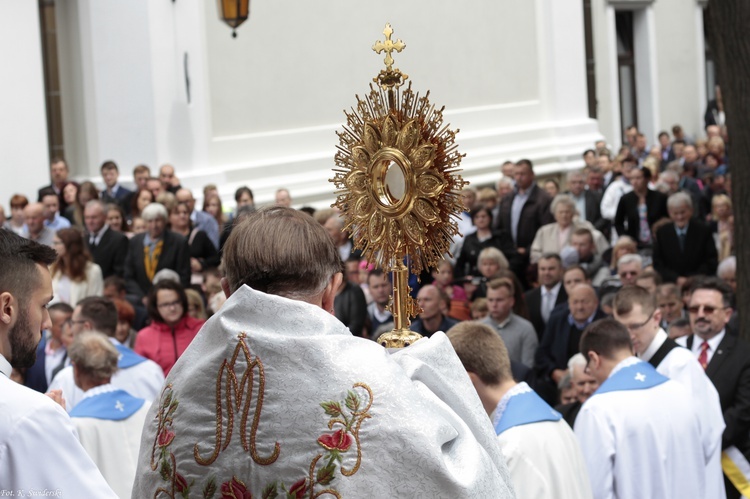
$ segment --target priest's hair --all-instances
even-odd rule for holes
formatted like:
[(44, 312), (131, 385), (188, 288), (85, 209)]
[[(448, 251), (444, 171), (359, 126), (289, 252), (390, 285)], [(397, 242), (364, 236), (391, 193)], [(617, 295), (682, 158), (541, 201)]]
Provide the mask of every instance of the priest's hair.
[(633, 311), (634, 305), (640, 305), (642, 312), (650, 316), (655, 312), (657, 305), (655, 294), (652, 294), (643, 287), (635, 285), (629, 285), (620, 289), (615, 296), (612, 306), (615, 314), (619, 316), (628, 314)]
[(9, 230), (0, 230), (0, 293), (9, 292), (20, 303), (26, 303), (32, 291), (39, 287), (42, 275), (37, 267), (37, 263), (46, 267), (57, 259), (57, 254), (54, 249), (22, 237)]
[(479, 377), (481, 381), (487, 385), (495, 386), (513, 379), (511, 371), (511, 364), (507, 349), (501, 337), (489, 326), (477, 321), (464, 321), (452, 327), (446, 334), (454, 348), (456, 353), (467, 372), (473, 373)]
[(342, 271), (342, 263), (338, 251), (326, 230), (308, 214), (294, 209), (277, 206), (267, 206), (249, 215), (233, 229), (224, 247), (223, 263), (227, 280), (232, 293), (245, 284), (256, 290), (266, 293), (303, 301), (315, 297), (324, 290), (334, 275)]
[(615, 320), (607, 318), (596, 321), (587, 326), (581, 337), (580, 344), (580, 351), (587, 357), (589, 352), (594, 352), (603, 357), (610, 359), (614, 359), (617, 353), (626, 350), (632, 354), (633, 352), (630, 336), (626, 327)]
[(73, 342), (67, 349), (68, 355), (71, 361), (75, 365), (79, 372), (97, 382), (107, 382), (118, 369), (119, 353), (109, 339), (102, 333), (94, 331), (87, 331), (77, 334)]

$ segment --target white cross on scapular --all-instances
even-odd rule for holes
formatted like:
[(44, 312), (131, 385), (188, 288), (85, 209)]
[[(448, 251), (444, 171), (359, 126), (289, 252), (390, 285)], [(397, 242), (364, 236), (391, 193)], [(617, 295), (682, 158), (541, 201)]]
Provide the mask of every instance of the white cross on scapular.
[(120, 411), (123, 412), (124, 412), (124, 405), (118, 400), (115, 405), (115, 408)]
[(643, 382), (645, 381), (646, 377), (645, 375), (639, 372), (639, 373), (636, 374), (635, 379), (635, 380)]

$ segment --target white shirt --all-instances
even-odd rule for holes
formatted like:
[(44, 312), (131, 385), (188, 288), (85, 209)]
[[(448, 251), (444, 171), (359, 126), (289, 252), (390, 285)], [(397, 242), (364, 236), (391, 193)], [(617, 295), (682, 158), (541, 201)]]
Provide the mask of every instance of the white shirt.
[[(713, 356), (719, 345), (723, 339), (726, 333), (726, 329), (724, 329), (713, 337), (707, 340), (708, 344), (707, 357), (707, 363), (710, 363)], [(704, 340), (697, 335), (694, 335), (694, 337), (691, 349), (697, 360), (700, 355), (702, 345)], [(676, 342), (682, 346), (687, 346), (687, 340), (688, 336), (684, 336), (677, 339)]]
[(11, 366), (4, 357), (0, 356), (0, 432), (0, 490), (13, 491), (24, 491), (27, 497), (32, 490), (38, 491), (46, 489), (53, 492), (60, 491), (59, 497), (117, 498), (79, 442), (77, 432), (66, 412), (48, 397), (10, 380)]
[(545, 324), (548, 322), (551, 311), (554, 309), (558, 296), (559, 292), (562, 286), (562, 281), (559, 281), (553, 288), (549, 289), (544, 286), (541, 287), (542, 298), (541, 305), (541, 314)]
[(633, 189), (632, 185), (628, 183), (620, 176), (608, 186), (603, 195), (600, 207), (602, 217), (610, 221), (614, 221), (618, 205), (620, 200), (623, 195), (632, 191)]

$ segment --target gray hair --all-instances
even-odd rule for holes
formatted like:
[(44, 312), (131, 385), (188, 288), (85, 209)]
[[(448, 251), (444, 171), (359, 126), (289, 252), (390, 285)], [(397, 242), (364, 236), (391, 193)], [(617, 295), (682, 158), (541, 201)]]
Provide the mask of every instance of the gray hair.
[(624, 255), (618, 260), (617, 265), (617, 269), (619, 270), (621, 266), (626, 265), (632, 263), (638, 263), (641, 269), (643, 268), (643, 258), (638, 254), (631, 254), (633, 253)]
[(572, 376), (571, 371), (568, 371), (561, 379), (557, 387), (560, 391), (568, 389), (572, 387)]
[(736, 256), (733, 255), (726, 258), (720, 262), (717, 268), (717, 272), (716, 273), (717, 277), (722, 278), (722, 275), (728, 272), (736, 273), (736, 264), (737, 266)]
[(491, 260), (498, 264), (501, 269), (505, 270), (509, 269), (509, 263), (507, 259), (502, 252), (498, 249), (494, 247), (489, 247), (482, 250), (479, 254), (477, 260), (477, 265), (483, 260)]
[(672, 171), (680, 175), (684, 172), (684, 167), (680, 162), (678, 159), (667, 164), (666, 169), (668, 171)]
[(504, 176), (498, 180), (497, 185), (498, 188), (503, 185), (507, 186), (512, 188), (514, 186), (514, 182), (511, 178)]
[(87, 331), (77, 334), (73, 342), (67, 349), (68, 355), (71, 361), (80, 372), (98, 382), (107, 382), (118, 369), (119, 352), (107, 337), (102, 333), (94, 331)]
[(585, 173), (581, 170), (572, 170), (567, 173), (566, 179), (569, 183), (573, 178), (578, 177), (584, 178), (585, 180)]
[(550, 211), (554, 214), (560, 205), (566, 205), (572, 209), (575, 215), (577, 211), (575, 202), (571, 196), (567, 194), (558, 194), (552, 201), (550, 207)]
[(668, 209), (673, 209), (677, 208), (681, 206), (688, 206), (692, 211), (693, 207), (693, 203), (691, 197), (687, 193), (683, 192), (677, 192), (671, 195), (670, 195), (667, 201), (667, 205)]
[(107, 206), (105, 202), (99, 199), (93, 199), (88, 201), (85, 205), (84, 210), (92, 208), (97, 206), (101, 208), (102, 212), (105, 213), (107, 212)]
[(669, 177), (674, 181), (679, 182), (680, 176), (678, 173), (672, 170), (664, 170), (659, 176), (659, 181), (663, 178)]
[(146, 222), (154, 220), (161, 217), (164, 221), (168, 220), (168, 214), (167, 210), (165, 206), (159, 203), (153, 202), (155, 203), (151, 203), (144, 208), (141, 214), (141, 218)]
[(587, 361), (582, 353), (577, 353), (570, 358), (567, 364), (569, 371), (572, 372), (574, 367), (577, 366), (583, 368), (585, 368)]

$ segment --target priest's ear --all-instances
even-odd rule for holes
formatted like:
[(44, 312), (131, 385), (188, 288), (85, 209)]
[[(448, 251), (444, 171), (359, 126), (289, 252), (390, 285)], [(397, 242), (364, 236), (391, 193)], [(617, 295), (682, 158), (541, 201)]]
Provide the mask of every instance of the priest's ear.
[(321, 301), (321, 308), (329, 312), (333, 315), (334, 313), (334, 302), (337, 292), (343, 281), (343, 273), (338, 272), (330, 278), (330, 280), (323, 293)]
[(0, 328), (8, 330), (15, 321), (15, 318), (18, 312), (18, 303), (10, 292), (6, 292), (0, 293)]
[(225, 276), (220, 279), (220, 283), (221, 287), (225, 294), (225, 297), (228, 299), (231, 295), (230, 287), (229, 286), (228, 281)]

